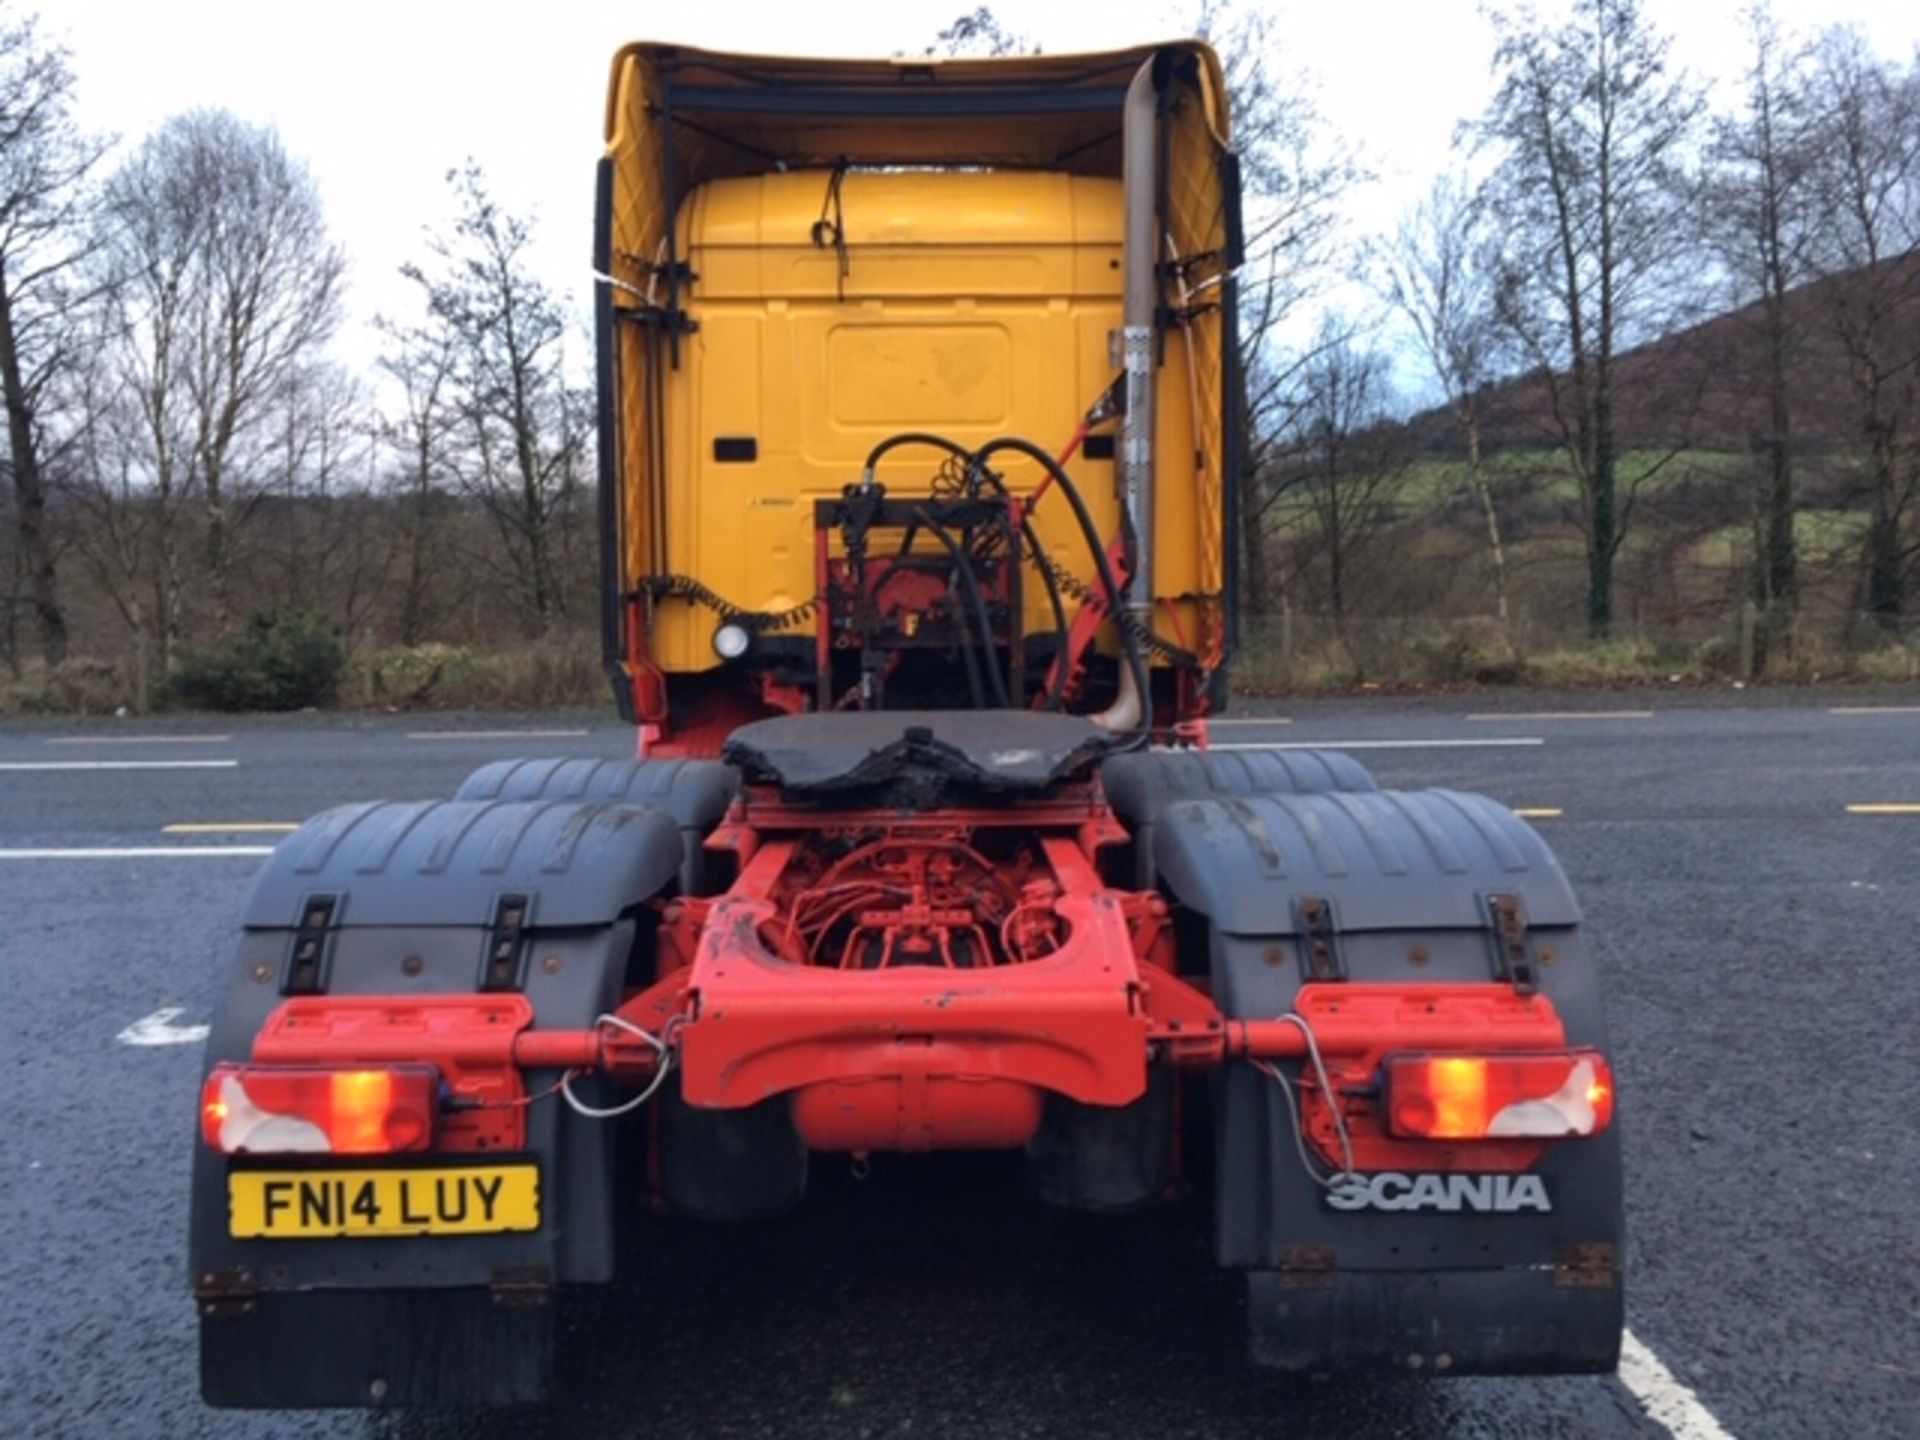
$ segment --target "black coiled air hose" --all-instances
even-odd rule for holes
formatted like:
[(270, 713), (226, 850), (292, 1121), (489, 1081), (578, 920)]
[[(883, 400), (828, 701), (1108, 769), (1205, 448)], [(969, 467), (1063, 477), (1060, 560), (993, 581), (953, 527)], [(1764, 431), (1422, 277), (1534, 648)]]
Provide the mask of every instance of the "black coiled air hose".
[[(874, 446), (865, 460), (863, 474), (871, 478), (881, 458), (894, 449), (917, 445), (938, 449), (962, 461), (970, 475), (981, 473), (979, 457), (958, 443), (946, 437), (928, 432), (903, 432), (886, 438)], [(1036, 558), (1035, 565), (1047, 593), (1056, 628), (1056, 652), (1061, 658), (1042, 706), (1048, 710), (1059, 709), (1067, 675), (1064, 659), (1070, 644), (1070, 626), (1059, 590), (1052, 574)], [(1042, 554), (1041, 543), (1028, 517), (1023, 516), (1021, 530), (1030, 552), (1037, 557)], [(997, 668), (989, 662), (988, 668), (994, 674), (996, 691), (1002, 696), (1006, 695), (1005, 685), (1000, 681)], [(982, 620), (982, 644), (991, 649), (991, 633)], [(1006, 487), (994, 482), (1004, 496)]]
[(983, 468), (990, 457), (1001, 450), (1012, 450), (1030, 457), (1048, 471), (1066, 496), (1085, 539), (1120, 634), (1123, 653), (1140, 697), (1141, 720), (1122, 748), (1130, 750), (1143, 747), (1151, 737), (1153, 708), (1149, 674), (1138, 640), (1129, 627), (1118, 619), (1122, 606), (1121, 591), (1089, 511), (1075, 483), (1053, 457), (1032, 442), (1018, 437), (1004, 437), (989, 442), (973, 455), (975, 465)]

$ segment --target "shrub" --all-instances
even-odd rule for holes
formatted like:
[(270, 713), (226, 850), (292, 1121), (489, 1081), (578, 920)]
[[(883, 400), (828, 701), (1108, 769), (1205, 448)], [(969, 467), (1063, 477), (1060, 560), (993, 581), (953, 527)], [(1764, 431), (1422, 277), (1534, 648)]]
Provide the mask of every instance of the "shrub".
[(325, 705), (336, 696), (346, 661), (338, 631), (323, 618), (299, 611), (277, 610), (256, 612), (245, 626), (202, 650), (187, 652), (162, 687), (162, 703), (187, 707), (229, 711), (261, 710), (282, 711)]
[(404, 707), (443, 703), (448, 695), (460, 692), (474, 669), (474, 654), (460, 647), (437, 642), (416, 645), (383, 647), (363, 654), (351, 664), (347, 686), (347, 704)]
[(1635, 639), (1617, 639), (1566, 646), (1527, 655), (1524, 675), (1528, 682), (1547, 687), (1646, 683), (1665, 679), (1673, 672), (1650, 645)]
[(608, 693), (596, 646), (584, 641), (557, 641), (478, 657), (462, 688), (458, 702), (473, 707), (537, 710), (606, 704)]
[(1506, 627), (1490, 617), (1473, 617), (1443, 623), (1409, 639), (1401, 649), (1415, 683), (1502, 685), (1515, 683), (1522, 678), (1523, 662)]
[(41, 673), (0, 685), (0, 714), (110, 714), (133, 703), (133, 696), (118, 667), (104, 660), (76, 655)]
[(1865, 682), (1883, 683), (1911, 682), (1920, 678), (1920, 654), (1894, 640), (1883, 645), (1855, 656), (1852, 667), (1853, 677)]

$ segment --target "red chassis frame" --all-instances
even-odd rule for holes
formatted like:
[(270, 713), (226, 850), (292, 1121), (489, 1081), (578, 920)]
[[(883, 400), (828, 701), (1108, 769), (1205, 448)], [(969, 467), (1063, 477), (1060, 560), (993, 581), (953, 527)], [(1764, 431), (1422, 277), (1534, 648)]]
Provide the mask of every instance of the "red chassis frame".
[[(1195, 979), (1179, 975), (1167, 903), (1158, 894), (1110, 888), (1097, 871), (1098, 852), (1128, 839), (1092, 784), (1035, 803), (915, 813), (816, 809), (788, 804), (774, 790), (749, 787), (707, 845), (737, 861), (737, 879), (724, 895), (670, 900), (660, 914), (655, 981), (627, 996), (616, 1018), (664, 1043), (659, 1046), (616, 1023), (578, 1030), (535, 1030), (533, 1008), (520, 996), (300, 997), (284, 1001), (255, 1042), (256, 1062), (333, 1064), (426, 1061), (438, 1064), (465, 1123), (442, 1126), (439, 1149), (501, 1148), (523, 1133), (527, 1070), (598, 1071), (629, 1082), (645, 1081), (669, 1057), (687, 1105), (729, 1111), (790, 1095), (795, 1126), (814, 1150), (851, 1151), (1018, 1147), (1034, 1136), (1048, 1092), (1091, 1106), (1126, 1106), (1145, 1095), (1150, 1063), (1207, 1068), (1238, 1058), (1273, 1060), (1307, 1056), (1310, 1028), (1333, 1086), (1329, 1097), (1302, 1066), (1304, 1124), (1315, 1147), (1332, 1163), (1343, 1154), (1329, 1105), (1339, 1104), (1359, 1168), (1528, 1169), (1546, 1142), (1497, 1139), (1446, 1144), (1389, 1137), (1370, 1091), (1384, 1056), (1398, 1052), (1512, 1053), (1563, 1049), (1565, 1030), (1549, 999), (1502, 984), (1306, 984), (1290, 1018), (1227, 1019)], [(956, 965), (952, 951), (877, 969), (810, 963), (780, 938), (798, 857), (806, 844), (878, 836), (877, 845), (933, 853), (995, 830), (1030, 836), (1044, 860), (1036, 886), (1057, 942), (1040, 957)], [(878, 934), (978, 923), (923, 899), (858, 914)]]

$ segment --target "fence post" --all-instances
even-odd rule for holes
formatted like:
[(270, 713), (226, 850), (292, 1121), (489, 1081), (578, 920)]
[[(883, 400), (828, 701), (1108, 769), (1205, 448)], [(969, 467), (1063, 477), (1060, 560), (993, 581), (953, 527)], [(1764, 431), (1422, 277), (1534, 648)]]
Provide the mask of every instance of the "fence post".
[(1758, 619), (1757, 606), (1749, 600), (1742, 605), (1739, 617), (1738, 640), (1738, 674), (1743, 681), (1751, 681), (1755, 678), (1756, 634)]

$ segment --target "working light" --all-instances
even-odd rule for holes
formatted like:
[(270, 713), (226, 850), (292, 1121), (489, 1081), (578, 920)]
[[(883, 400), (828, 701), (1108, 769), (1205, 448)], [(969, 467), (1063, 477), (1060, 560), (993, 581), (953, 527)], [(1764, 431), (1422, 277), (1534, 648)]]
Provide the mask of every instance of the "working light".
[(1389, 1057), (1385, 1065), (1388, 1128), (1394, 1135), (1424, 1139), (1556, 1138), (1597, 1135), (1611, 1123), (1613, 1084), (1609, 1062), (1597, 1051), (1585, 1050), (1544, 1055), (1406, 1055)]
[(733, 622), (720, 625), (714, 633), (712, 643), (715, 652), (721, 659), (730, 661), (742, 657), (750, 647), (751, 633), (743, 626)]
[(421, 1063), (371, 1067), (264, 1066), (221, 1063), (212, 1070), (202, 1089), (202, 1131), (207, 1144), (223, 1153), (276, 1154), (304, 1153), (377, 1154), (427, 1150), (432, 1142), (439, 1081), (435, 1067)]

